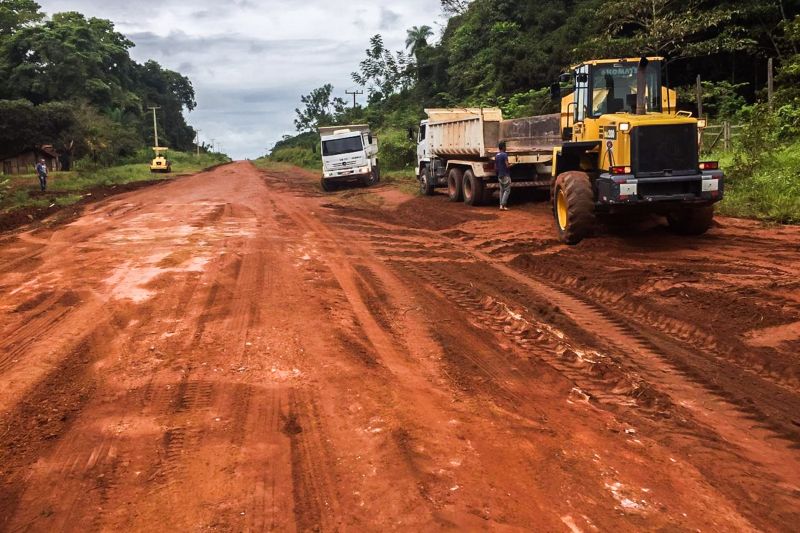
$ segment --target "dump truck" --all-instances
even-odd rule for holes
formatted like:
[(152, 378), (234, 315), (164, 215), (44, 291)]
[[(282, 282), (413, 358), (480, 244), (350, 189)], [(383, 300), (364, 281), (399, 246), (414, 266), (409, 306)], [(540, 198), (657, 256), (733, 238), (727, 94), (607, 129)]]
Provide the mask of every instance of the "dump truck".
[[(716, 161), (699, 161), (699, 140), (706, 121), (693, 117), (690, 111), (677, 111), (677, 93), (662, 84), (662, 57), (593, 60), (573, 66), (561, 79), (570, 83), (569, 94), (561, 98), (561, 135), (564, 143), (554, 149), (551, 194), (556, 229), (562, 241), (571, 244), (579, 242), (593, 230), (597, 214), (655, 213), (665, 215), (671, 229), (680, 234), (698, 235), (706, 232), (713, 223), (714, 205), (724, 197), (724, 175)], [(560, 85), (553, 85), (554, 97), (561, 97)]]
[(464, 201), (467, 205), (479, 205), (487, 202), (499, 187), (494, 161), (501, 139), (507, 143), (513, 188), (548, 188), (551, 184), (553, 149), (561, 144), (560, 115), (556, 114), (503, 121), (502, 112), (499, 108), (466, 108), (462, 109), (426, 109), (428, 119), (421, 122), (417, 139), (417, 176), (422, 195), (432, 195), (436, 188), (445, 187), (452, 202)]
[(377, 139), (373, 137), (369, 125), (356, 125), (325, 127), (319, 127), (323, 168), (323, 175), (321, 179), (321, 185), (324, 191), (333, 191), (337, 184), (348, 182), (359, 182), (366, 186), (373, 185), (380, 181), (380, 171), (377, 157), (378, 153)]

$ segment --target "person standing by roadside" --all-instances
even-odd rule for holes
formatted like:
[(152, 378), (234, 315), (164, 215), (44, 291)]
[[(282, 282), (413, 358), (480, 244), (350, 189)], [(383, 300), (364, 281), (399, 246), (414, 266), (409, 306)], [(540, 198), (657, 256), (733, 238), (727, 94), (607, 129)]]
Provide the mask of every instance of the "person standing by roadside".
[(48, 171), (45, 159), (41, 159), (36, 166), (36, 171), (39, 178), (40, 186), (42, 192), (46, 191), (47, 183), (47, 179)]
[(507, 204), (511, 191), (511, 186), (510, 165), (506, 151), (506, 144), (504, 140), (498, 144), (499, 151), (496, 156), (495, 163), (498, 180), (500, 187), (500, 210), (507, 211)]

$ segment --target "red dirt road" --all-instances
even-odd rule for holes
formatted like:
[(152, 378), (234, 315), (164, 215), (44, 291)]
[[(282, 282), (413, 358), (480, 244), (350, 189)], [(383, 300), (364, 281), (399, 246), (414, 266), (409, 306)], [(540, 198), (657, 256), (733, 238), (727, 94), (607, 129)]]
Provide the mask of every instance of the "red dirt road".
[(261, 172), (243, 162), (99, 202), (69, 224), (0, 236), (0, 531), (361, 530), (709, 531), (790, 530), (800, 523), (800, 228), (766, 228), (752, 222), (724, 219), (705, 237), (686, 240), (655, 227), (628, 232), (609, 230), (571, 249), (555, 242), (546, 205), (518, 204), (505, 214), (448, 203), (444, 197), (412, 198), (388, 186), (322, 195), (308, 172)]

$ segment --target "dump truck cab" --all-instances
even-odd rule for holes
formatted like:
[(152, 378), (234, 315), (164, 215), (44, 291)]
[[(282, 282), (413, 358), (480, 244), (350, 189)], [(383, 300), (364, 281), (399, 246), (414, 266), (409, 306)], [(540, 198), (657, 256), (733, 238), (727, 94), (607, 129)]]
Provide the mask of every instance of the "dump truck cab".
[(347, 126), (319, 127), (323, 170), (321, 185), (324, 191), (332, 191), (336, 184), (347, 182), (359, 182), (367, 186), (378, 183), (380, 179), (377, 139), (373, 136), (368, 125), (351, 125)]
[[(676, 112), (676, 92), (662, 86), (662, 57), (597, 60), (576, 65), (561, 80), (573, 82), (572, 92), (561, 100), (561, 128), (563, 145), (554, 149), (553, 182), (553, 203), (557, 229), (563, 241), (576, 243), (587, 234), (595, 213), (618, 213), (634, 210), (645, 210), (666, 215), (673, 229), (686, 234), (701, 234), (710, 227), (713, 215), (713, 204), (722, 199), (724, 177), (716, 162), (700, 162), (699, 157), (699, 135), (706, 122), (693, 117), (689, 112)], [(591, 193), (592, 212), (585, 214)], [(580, 186), (569, 182), (581, 181)]]

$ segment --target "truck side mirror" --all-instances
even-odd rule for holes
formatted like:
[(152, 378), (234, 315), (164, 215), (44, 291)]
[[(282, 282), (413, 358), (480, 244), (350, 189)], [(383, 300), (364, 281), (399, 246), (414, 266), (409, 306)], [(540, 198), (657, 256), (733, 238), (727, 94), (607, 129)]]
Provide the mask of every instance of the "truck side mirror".
[(416, 137), (416, 133), (414, 129), (415, 128), (408, 128), (407, 135), (408, 133), (408, 140), (414, 142), (417, 140)]
[(561, 88), (559, 83), (555, 83), (551, 85), (550, 90), (550, 94), (551, 98), (553, 101), (557, 101), (561, 99)]
[(571, 73), (562, 73), (559, 77), (559, 81), (563, 83), (569, 83), (574, 80), (573, 79), (573, 74)]

